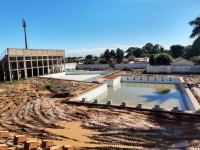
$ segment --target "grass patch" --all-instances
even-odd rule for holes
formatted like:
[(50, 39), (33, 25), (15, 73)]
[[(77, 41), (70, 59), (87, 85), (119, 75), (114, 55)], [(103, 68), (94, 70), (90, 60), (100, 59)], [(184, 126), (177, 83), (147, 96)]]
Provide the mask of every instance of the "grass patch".
[(18, 81), (19, 80), (14, 80), (12, 81), (1, 81), (0, 83), (3, 84), (15, 84), (20, 82), (20, 80)]

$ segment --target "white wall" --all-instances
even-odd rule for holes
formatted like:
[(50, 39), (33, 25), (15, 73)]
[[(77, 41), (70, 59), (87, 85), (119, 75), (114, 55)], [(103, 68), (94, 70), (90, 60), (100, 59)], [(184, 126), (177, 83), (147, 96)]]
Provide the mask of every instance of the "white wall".
[(138, 76), (122, 76), (121, 78), (121, 82), (135, 82), (150, 83), (170, 83), (174, 84), (175, 83), (179, 83), (181, 82), (179, 78), (180, 77), (154, 77)]
[(146, 68), (148, 65), (148, 63), (135, 63), (131, 64), (116, 64), (114, 65), (115, 69), (122, 69), (126, 67), (132, 69), (136, 68), (134, 69), (141, 68)]
[(109, 87), (113, 87), (120, 83), (121, 81), (121, 76), (117, 77), (113, 79), (108, 79), (105, 81)]
[(108, 68), (109, 68), (109, 64), (78, 64), (77, 67), (79, 69), (90, 69), (99, 68), (97, 69), (101, 68), (99, 69)]
[(71, 69), (73, 69), (71, 70), (76, 69), (77, 63), (65, 63), (65, 70)]
[(83, 94), (79, 96), (74, 98), (74, 100), (82, 100), (82, 98), (87, 98), (88, 101), (90, 101), (94, 99), (96, 97), (104, 92), (108, 91), (107, 90), (107, 84), (105, 83), (96, 88)]
[(154, 66), (148, 65), (147, 68), (147, 73), (199, 73), (200, 71), (200, 65), (184, 65), (186, 66), (182, 65), (170, 65)]
[[(113, 64), (112, 66), (116, 69), (122, 69), (126, 67), (131, 68), (145, 68), (147, 67), (149, 63), (135, 63), (131, 64)], [(79, 69), (86, 69), (101, 68), (99, 69), (104, 68), (111, 68), (109, 64), (78, 64), (77, 67)]]

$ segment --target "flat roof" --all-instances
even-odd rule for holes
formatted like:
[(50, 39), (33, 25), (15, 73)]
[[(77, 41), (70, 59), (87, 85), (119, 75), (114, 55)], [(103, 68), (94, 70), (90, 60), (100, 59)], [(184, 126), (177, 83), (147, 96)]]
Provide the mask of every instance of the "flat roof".
[(7, 53), (9, 57), (15, 56), (13, 57), (20, 56), (65, 56), (65, 50), (60, 50), (44, 49), (28, 49), (12, 48), (7, 48)]

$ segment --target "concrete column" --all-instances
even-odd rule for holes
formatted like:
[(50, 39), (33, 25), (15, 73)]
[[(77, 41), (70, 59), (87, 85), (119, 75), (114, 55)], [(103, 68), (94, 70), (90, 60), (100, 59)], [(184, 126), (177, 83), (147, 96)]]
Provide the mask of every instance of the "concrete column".
[(65, 67), (65, 53), (63, 59), (64, 57), (64, 73), (66, 69)]
[(61, 63), (62, 65), (62, 60), (63, 59), (59, 58), (59, 72), (62, 72), (62, 66)]
[(17, 78), (19, 82), (19, 68), (18, 63), (18, 59), (16, 59), (17, 72)]
[(56, 62), (57, 68), (57, 72), (59, 72), (58, 68), (59, 66), (58, 59), (59, 61), (58, 57), (58, 55), (56, 59), (58, 61)]
[(12, 82), (11, 69), (10, 62), (10, 58), (8, 56), (8, 63), (9, 75), (10, 81)]
[(50, 73), (49, 62), (49, 56), (47, 56), (47, 61), (48, 71), (48, 75)]
[(23, 55), (24, 68), (24, 72), (25, 80), (27, 77), (27, 73), (26, 60), (24, 56)]
[(43, 55), (42, 58), (42, 73), (44, 76), (44, 64)]
[(33, 76), (33, 64), (32, 55), (31, 58), (31, 69), (32, 75), (30, 76)]
[(37, 57), (37, 76), (39, 76), (39, 72), (38, 59), (38, 55)]
[(4, 82), (6, 79), (6, 74), (5, 70), (4, 61), (3, 62), (3, 76)]

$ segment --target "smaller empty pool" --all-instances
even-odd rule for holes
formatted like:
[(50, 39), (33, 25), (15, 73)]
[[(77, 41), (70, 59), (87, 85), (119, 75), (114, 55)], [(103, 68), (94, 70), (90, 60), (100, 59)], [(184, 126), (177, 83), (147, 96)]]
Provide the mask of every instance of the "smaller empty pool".
[(71, 80), (82, 81), (90, 82), (95, 81), (100, 77), (101, 77), (101, 74), (89, 74), (77, 75), (79, 74), (75, 75), (77, 74), (67, 75), (66, 74), (64, 75), (59, 77), (59, 79)]
[(121, 82), (121, 83), (113, 87), (108, 87), (108, 90), (100, 95), (96, 97), (100, 102), (104, 102), (104, 103), (109, 100), (112, 100), (113, 104), (121, 104), (122, 101), (126, 101), (128, 105), (135, 106), (137, 106), (137, 104), (142, 104), (144, 108), (152, 108), (156, 105), (160, 105), (160, 107), (166, 109), (166, 110), (170, 110), (174, 107), (179, 107), (180, 110), (188, 110), (187, 104), (185, 102), (181, 94), (181, 92), (178, 85), (176, 84), (163, 84), (143, 83), (131, 83)]
[(91, 71), (75, 70), (72, 70), (68, 71), (61, 73), (52, 74), (43, 76), (43, 77), (56, 78), (56, 79), (71, 80), (81, 81), (90, 82), (95, 81), (99, 78), (103, 76), (114, 72), (115, 71)]

